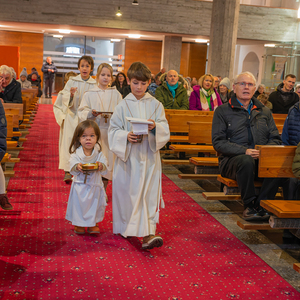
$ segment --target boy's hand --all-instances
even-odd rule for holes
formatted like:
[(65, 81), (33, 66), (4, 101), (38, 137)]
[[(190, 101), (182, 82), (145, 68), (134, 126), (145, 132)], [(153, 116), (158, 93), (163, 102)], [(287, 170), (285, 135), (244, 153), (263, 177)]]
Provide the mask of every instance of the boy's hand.
[(133, 132), (129, 132), (127, 136), (127, 140), (131, 143), (136, 143), (137, 141), (137, 134), (136, 136)]
[(149, 131), (155, 128), (156, 126), (155, 121), (151, 119), (146, 120), (149, 121), (153, 122), (153, 124), (148, 124), (148, 129)]
[(72, 87), (70, 90), (71, 96), (72, 98), (77, 90), (77, 87)]
[(82, 163), (78, 163), (76, 167), (76, 169), (82, 173), (83, 173), (82, 167)]
[(100, 113), (93, 109), (92, 111), (92, 115), (95, 117), (96, 117), (101, 114), (102, 113)]
[(98, 169), (99, 171), (103, 170), (103, 164), (102, 163), (97, 161), (96, 163), (98, 164)]

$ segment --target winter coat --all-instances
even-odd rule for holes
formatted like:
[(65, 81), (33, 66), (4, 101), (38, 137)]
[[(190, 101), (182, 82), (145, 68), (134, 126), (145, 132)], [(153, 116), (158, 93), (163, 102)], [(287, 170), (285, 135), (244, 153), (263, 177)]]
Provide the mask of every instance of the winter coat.
[(300, 105), (299, 100), (294, 106), (290, 108), (289, 112), (284, 124), (282, 133), (281, 137), (284, 145), (292, 145), (297, 146), (300, 141), (300, 122), (299, 124), (300, 116)]
[(7, 146), (6, 140), (7, 134), (7, 120), (6, 122), (5, 112), (1, 100), (0, 103), (0, 161), (2, 160), (6, 152)]
[(295, 154), (295, 155), (292, 166), (292, 170), (294, 175), (299, 178), (300, 176), (300, 141), (297, 146), (297, 148)]
[[(197, 85), (193, 86), (193, 91), (189, 99), (189, 109), (192, 110), (202, 110), (202, 108), (200, 98), (200, 89), (201, 89), (200, 85)], [(214, 89), (215, 91), (218, 105), (215, 108), (214, 106), (213, 99), (211, 95), (210, 101), (211, 107), (211, 111), (214, 111), (216, 108), (217, 107), (223, 104), (219, 94), (217, 93), (215, 89)]]
[[(272, 113), (288, 114), (289, 109), (295, 104), (299, 101), (299, 96), (295, 93), (293, 89), (291, 91), (287, 92), (282, 91), (283, 85), (283, 83), (282, 83), (278, 85), (277, 89), (278, 90), (271, 93), (268, 100), (272, 103), (273, 107), (272, 111), (274, 112)], [(287, 97), (288, 99), (287, 101), (283, 101), (283, 97)]]
[[(57, 71), (57, 69), (55, 65), (53, 64), (55, 63), (50, 64), (47, 62), (45, 63), (44, 63), (41, 69), (44, 74), (44, 80), (49, 79), (54, 79), (54, 75)], [(51, 69), (55, 71), (54, 72), (50, 72), (47, 70)]]
[(0, 99), (1, 97), (4, 101), (4, 103), (22, 103), (21, 84), (14, 79), (13, 78), (11, 82), (0, 94)]
[(227, 104), (221, 105), (215, 110), (212, 125), (212, 143), (215, 150), (222, 155), (219, 158), (219, 165), (221, 173), (229, 158), (230, 157), (244, 154), (248, 148), (254, 148), (255, 145), (280, 145), (281, 141), (280, 136), (274, 121), (271, 111), (262, 104), (255, 98), (252, 98), (253, 106), (250, 114), (238, 103), (235, 93)]
[(181, 78), (179, 75), (178, 87), (175, 92), (175, 98), (173, 98), (173, 96), (167, 85), (167, 82), (162, 80), (165, 80), (165, 77), (166, 73), (161, 76), (161, 81), (163, 81), (162, 85), (161, 85), (156, 89), (155, 94), (155, 98), (160, 101), (163, 105), (165, 109), (175, 109), (188, 110), (189, 108), (189, 103), (188, 98), (187, 91), (180, 79)]

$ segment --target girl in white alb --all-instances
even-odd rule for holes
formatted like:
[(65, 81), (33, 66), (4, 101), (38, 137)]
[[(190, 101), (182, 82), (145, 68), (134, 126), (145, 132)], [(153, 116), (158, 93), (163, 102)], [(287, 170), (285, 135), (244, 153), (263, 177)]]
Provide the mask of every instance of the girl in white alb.
[[(76, 234), (85, 234), (85, 226), (90, 234), (100, 233), (97, 223), (102, 221), (104, 217), (106, 202), (106, 195), (101, 177), (101, 176), (106, 174), (107, 170), (106, 171), (107, 162), (106, 158), (101, 151), (101, 147), (98, 142), (100, 138), (100, 131), (98, 126), (93, 120), (87, 120), (82, 122), (76, 127), (72, 141), (69, 150), (71, 154), (70, 161), (70, 173), (74, 176), (69, 197), (66, 215), (66, 219), (72, 222)], [(83, 167), (86, 164), (96, 164), (94, 169), (87, 173)]]
[(102, 147), (102, 151), (108, 160), (107, 170), (107, 174), (104, 176), (103, 181), (106, 189), (108, 182), (108, 180), (112, 180), (112, 175), (115, 158), (115, 154), (109, 150), (108, 139), (108, 130), (110, 123), (110, 119), (114, 111), (116, 106), (121, 102), (122, 98), (121, 94), (117, 91), (115, 87), (108, 87), (112, 80), (113, 70), (109, 64), (103, 63), (98, 66), (96, 79), (98, 86), (91, 90), (85, 93), (82, 101), (80, 106), (78, 110), (78, 115), (81, 121), (88, 119), (94, 120), (99, 126), (101, 134), (100, 143)]

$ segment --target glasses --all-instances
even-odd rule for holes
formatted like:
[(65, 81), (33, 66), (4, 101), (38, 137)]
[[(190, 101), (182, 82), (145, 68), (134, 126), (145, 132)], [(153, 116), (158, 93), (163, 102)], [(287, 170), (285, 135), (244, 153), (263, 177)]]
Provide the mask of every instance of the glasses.
[(242, 87), (246, 87), (248, 84), (248, 87), (253, 87), (256, 85), (252, 83), (242, 82), (237, 82), (234, 84), (239, 85)]

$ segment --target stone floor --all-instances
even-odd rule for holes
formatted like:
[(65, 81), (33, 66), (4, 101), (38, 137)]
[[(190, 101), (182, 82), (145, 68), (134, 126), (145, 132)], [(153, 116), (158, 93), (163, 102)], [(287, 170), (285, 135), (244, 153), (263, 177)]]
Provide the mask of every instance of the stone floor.
[(219, 191), (220, 187), (216, 180), (185, 180), (177, 178), (179, 173), (193, 173), (193, 166), (183, 166), (163, 165), (163, 173), (179, 187), (183, 190), (196, 202), (246, 245), (286, 280), (295, 288), (300, 292), (300, 274), (293, 270), (293, 263), (300, 261), (300, 241), (296, 239), (283, 239), (283, 230), (270, 230), (266, 231), (244, 230), (237, 226), (237, 220), (240, 220), (243, 209), (241, 202), (237, 201), (211, 201), (205, 200), (202, 196), (202, 191)]

